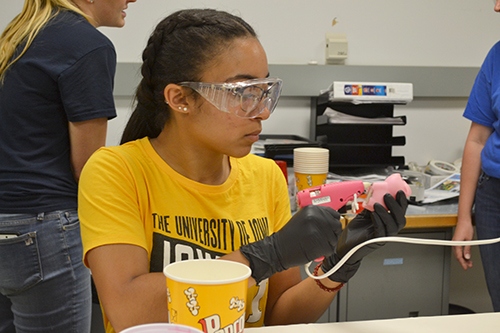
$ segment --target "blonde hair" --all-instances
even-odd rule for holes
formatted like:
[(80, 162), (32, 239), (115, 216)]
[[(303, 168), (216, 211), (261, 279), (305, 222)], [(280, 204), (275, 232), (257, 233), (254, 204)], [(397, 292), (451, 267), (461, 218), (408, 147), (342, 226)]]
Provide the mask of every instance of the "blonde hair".
[[(55, 16), (60, 10), (71, 10), (80, 14), (90, 21), (88, 16), (82, 11), (70, 0), (25, 0), (22, 11), (12, 20), (0, 36), (0, 85), (3, 81), (7, 69), (15, 63), (27, 50), (37, 35), (47, 22)], [(15, 58), (11, 60), (18, 46), (26, 41), (23, 51)]]

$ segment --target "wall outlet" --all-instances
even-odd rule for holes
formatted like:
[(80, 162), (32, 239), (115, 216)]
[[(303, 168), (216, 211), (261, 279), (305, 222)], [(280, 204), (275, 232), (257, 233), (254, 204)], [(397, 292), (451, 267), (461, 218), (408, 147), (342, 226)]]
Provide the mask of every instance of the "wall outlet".
[(326, 33), (326, 38), (325, 55), (326, 63), (333, 64), (343, 64), (348, 55), (348, 42), (345, 34), (341, 33)]

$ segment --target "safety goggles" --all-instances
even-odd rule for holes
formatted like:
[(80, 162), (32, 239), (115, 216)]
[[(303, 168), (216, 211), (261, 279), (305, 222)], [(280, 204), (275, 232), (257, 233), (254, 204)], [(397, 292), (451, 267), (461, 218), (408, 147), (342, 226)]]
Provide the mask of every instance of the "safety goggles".
[(282, 80), (277, 78), (266, 78), (264, 79), (253, 79), (244, 81), (227, 83), (184, 82), (179, 83), (179, 85), (191, 88), (213, 105), (220, 110), (224, 112), (231, 113), (239, 117), (249, 119), (254, 118), (261, 114), (267, 108), (271, 114), (276, 106), (281, 93), (282, 85)]

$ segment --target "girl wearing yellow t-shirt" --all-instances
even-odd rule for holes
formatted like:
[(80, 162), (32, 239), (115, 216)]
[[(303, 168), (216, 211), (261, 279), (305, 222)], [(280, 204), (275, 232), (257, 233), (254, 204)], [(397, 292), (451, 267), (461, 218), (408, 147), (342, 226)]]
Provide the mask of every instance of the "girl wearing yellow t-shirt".
[(252, 268), (246, 312), (246, 326), (253, 326), (314, 322), (324, 313), (340, 288), (356, 271), (362, 257), (377, 248), (368, 246), (328, 279), (301, 279), (299, 266), (321, 256), (327, 257), (318, 269), (320, 273), (331, 268), (349, 249), (367, 239), (397, 233), (405, 224), (406, 197), (386, 197), (389, 214), (380, 204), (374, 212), (363, 211), (343, 232), (337, 211), (321, 206), (308, 206), (291, 217), (287, 186), (281, 171), (274, 161), (250, 154), (252, 144), (258, 140), (262, 125), (275, 109), (281, 90), (282, 80), (270, 77), (266, 55), (253, 29), (239, 17), (210, 8), (177, 11), (159, 23), (150, 38), (143, 54), (142, 80), (137, 89), (135, 109), (125, 129), (121, 146), (100, 149), (85, 166), (80, 182), (79, 205), (86, 264), (91, 270), (103, 309), (107, 333), (139, 324), (168, 321), (166, 285), (162, 269), (169, 263), (185, 259), (218, 258), (244, 263)]

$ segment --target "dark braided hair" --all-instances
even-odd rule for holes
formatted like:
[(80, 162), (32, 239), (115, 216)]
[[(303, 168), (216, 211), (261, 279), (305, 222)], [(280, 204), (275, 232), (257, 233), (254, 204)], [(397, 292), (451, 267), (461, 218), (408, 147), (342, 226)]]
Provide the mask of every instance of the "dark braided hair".
[(200, 81), (202, 74), (209, 62), (224, 50), (227, 45), (237, 38), (253, 37), (257, 39), (254, 29), (240, 18), (226, 12), (209, 9), (190, 9), (176, 12), (163, 19), (156, 27), (149, 39), (142, 56), (143, 62), (141, 69), (142, 79), (136, 90), (135, 102), (136, 106), (127, 124), (121, 139), (121, 144), (145, 137), (155, 138), (159, 135), (170, 116), (170, 110), (164, 99), (163, 90), (169, 83), (179, 83), (185, 81)]

